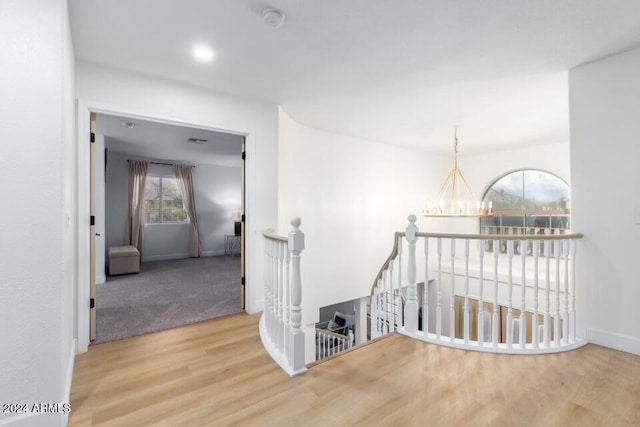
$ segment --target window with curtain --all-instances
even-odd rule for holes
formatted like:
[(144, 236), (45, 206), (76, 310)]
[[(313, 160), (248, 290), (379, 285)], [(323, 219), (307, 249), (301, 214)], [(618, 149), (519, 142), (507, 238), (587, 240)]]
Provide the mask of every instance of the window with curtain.
[(189, 222), (187, 212), (184, 206), (181, 192), (179, 190), (177, 180), (175, 176), (168, 176), (148, 175), (146, 179), (144, 201), (145, 199), (145, 224), (173, 223), (185, 223)]

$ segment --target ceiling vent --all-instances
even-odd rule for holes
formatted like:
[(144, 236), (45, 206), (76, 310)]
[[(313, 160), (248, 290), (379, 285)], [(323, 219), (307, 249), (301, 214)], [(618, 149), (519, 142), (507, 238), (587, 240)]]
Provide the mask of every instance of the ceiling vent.
[(191, 137), (192, 138), (188, 138), (187, 141), (189, 143), (200, 145), (204, 145), (204, 144), (209, 141), (206, 139), (197, 138)]

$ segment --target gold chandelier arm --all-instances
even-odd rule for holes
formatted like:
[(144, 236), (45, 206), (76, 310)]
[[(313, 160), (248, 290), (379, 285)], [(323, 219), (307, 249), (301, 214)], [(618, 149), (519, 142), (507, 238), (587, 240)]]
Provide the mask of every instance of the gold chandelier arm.
[(446, 194), (447, 191), (451, 184), (452, 177), (455, 175), (455, 169), (452, 169), (448, 175), (440, 190), (438, 194), (438, 200), (441, 201)]
[(472, 191), (465, 178), (460, 170), (458, 170), (458, 173), (466, 188), (466, 190), (469, 196), (470, 196), (470, 200), (479, 200), (475, 198), (475, 196)]

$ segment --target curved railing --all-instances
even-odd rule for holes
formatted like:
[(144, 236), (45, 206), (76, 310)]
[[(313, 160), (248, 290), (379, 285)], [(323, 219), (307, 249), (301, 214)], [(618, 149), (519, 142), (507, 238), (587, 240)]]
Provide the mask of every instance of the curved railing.
[(263, 345), (272, 358), (290, 375), (297, 375), (305, 372), (305, 335), (302, 329), (300, 255), (304, 247), (304, 235), (300, 229), (301, 221), (298, 217), (291, 220), (293, 229), (287, 237), (277, 235), (271, 230), (265, 231), (263, 235), (265, 239), (264, 287), (264, 310), (260, 320), (260, 334)]
[[(420, 233), (415, 223), (416, 217), (411, 215), (406, 232), (396, 232), (392, 252), (376, 277), (371, 296), (371, 322), (372, 338), (395, 331), (426, 341), (461, 348), (495, 352), (520, 353), (544, 353), (562, 351), (578, 347), (586, 343), (577, 330), (575, 263), (577, 243), (583, 234), (552, 234), (488, 235), (464, 234)], [(402, 259), (406, 248), (406, 262)], [(423, 275), (419, 281), (418, 270)], [(418, 257), (418, 247), (422, 248)]]

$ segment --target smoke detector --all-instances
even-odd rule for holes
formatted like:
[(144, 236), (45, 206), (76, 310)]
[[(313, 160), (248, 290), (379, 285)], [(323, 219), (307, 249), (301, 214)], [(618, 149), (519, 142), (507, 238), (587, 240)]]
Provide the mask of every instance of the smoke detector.
[(277, 29), (283, 26), (286, 16), (282, 11), (275, 9), (268, 8), (263, 11), (263, 21), (267, 24)]

